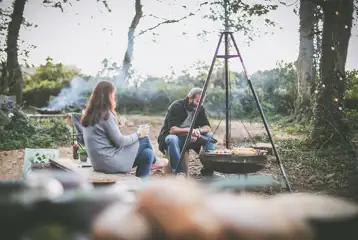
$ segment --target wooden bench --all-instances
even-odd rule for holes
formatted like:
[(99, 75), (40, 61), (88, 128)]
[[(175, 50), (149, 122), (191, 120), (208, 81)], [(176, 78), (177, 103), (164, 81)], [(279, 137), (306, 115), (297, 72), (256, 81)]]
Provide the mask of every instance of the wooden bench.
[(139, 183), (143, 181), (141, 179), (129, 173), (108, 174), (95, 171), (92, 167), (83, 167), (84, 163), (77, 160), (73, 160), (69, 158), (59, 158), (56, 160), (49, 160), (52, 166), (63, 170), (73, 172), (80, 175), (85, 178), (90, 182), (95, 184), (104, 183), (114, 183), (118, 182), (123, 183)]

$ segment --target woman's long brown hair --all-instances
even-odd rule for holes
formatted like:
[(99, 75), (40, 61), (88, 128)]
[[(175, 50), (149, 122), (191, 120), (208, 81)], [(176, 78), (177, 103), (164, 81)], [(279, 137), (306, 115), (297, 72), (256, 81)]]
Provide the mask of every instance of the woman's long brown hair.
[(109, 116), (109, 112), (115, 114), (115, 100), (111, 101), (111, 95), (115, 90), (114, 84), (109, 81), (102, 81), (97, 84), (92, 93), (90, 97), (89, 102), (86, 109), (84, 114), (81, 119), (81, 124), (85, 127), (92, 126), (100, 122), (100, 120), (107, 120)]

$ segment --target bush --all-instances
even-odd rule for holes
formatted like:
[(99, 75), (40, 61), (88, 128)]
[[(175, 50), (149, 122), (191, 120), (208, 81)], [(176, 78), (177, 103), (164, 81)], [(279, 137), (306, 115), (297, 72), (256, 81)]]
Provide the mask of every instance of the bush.
[(61, 63), (54, 64), (51, 57), (46, 58), (46, 63), (34, 68), (35, 72), (34, 74), (25, 74), (24, 79), (24, 91), (26, 92), (33, 89), (38, 88), (58, 88), (60, 89), (66, 86), (73, 77), (80, 75), (79, 70), (70, 68), (66, 66)]
[(56, 96), (60, 93), (61, 89), (62, 88), (44, 88), (40, 87), (42, 88), (35, 88), (30, 90), (26, 92), (24, 92), (23, 96), (24, 102), (26, 106), (43, 107), (48, 106), (48, 101), (49, 103), (50, 96)]
[(40, 122), (27, 118), (19, 109), (4, 109), (4, 106), (0, 111), (2, 117), (7, 116), (10, 120), (5, 124), (1, 124), (0, 129), (0, 149), (5, 150), (28, 148), (53, 148), (70, 143), (71, 137), (71, 130), (67, 124), (63, 121), (56, 119), (45, 120)]

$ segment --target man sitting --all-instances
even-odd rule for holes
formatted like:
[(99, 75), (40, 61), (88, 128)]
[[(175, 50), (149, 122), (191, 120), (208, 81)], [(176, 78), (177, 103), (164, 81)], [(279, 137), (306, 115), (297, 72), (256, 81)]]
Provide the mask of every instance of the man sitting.
[[(180, 159), (181, 151), (185, 142), (186, 137), (189, 131), (194, 115), (195, 111), (198, 106), (202, 92), (202, 88), (192, 88), (185, 99), (177, 100), (171, 104), (165, 117), (164, 124), (158, 137), (159, 150), (163, 153), (167, 152), (168, 153), (173, 172), (176, 172), (176, 167)], [(192, 149), (199, 154), (201, 147), (203, 147), (204, 151), (214, 150), (215, 148), (214, 144), (207, 140), (214, 136), (211, 132), (211, 128), (203, 106), (201, 106), (190, 138), (190, 142), (187, 147), (187, 149)], [(184, 167), (182, 163), (177, 172), (184, 172)], [(205, 135), (206, 140), (200, 137)]]

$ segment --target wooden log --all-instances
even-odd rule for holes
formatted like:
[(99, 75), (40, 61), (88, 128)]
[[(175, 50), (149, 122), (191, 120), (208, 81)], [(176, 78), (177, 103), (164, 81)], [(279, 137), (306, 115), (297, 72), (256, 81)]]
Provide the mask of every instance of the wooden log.
[[(257, 143), (250, 146), (253, 148), (259, 150), (263, 150), (268, 152), (268, 154), (272, 155), (273, 153), (273, 149), (271, 144), (269, 143)], [(277, 149), (277, 146), (276, 147)]]

